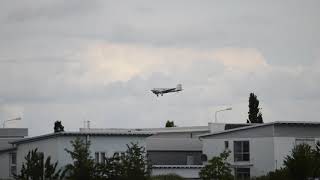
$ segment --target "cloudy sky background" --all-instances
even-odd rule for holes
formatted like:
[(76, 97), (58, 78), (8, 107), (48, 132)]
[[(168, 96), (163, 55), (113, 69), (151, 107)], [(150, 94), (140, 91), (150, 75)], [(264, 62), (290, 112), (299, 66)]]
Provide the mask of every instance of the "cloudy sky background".
[[(42, 0), (37, 1), (3, 0), (0, 7), (0, 121), (21, 116), (23, 121), (7, 123), (7, 127), (28, 127), (30, 136), (52, 132), (54, 120), (62, 120), (66, 130), (76, 130), (83, 126), (83, 120), (91, 120), (91, 127), (104, 128), (119, 127), (123, 128), (150, 127), (162, 127), (166, 120), (174, 120), (178, 126), (205, 125), (214, 119), (214, 112), (224, 107), (232, 106), (234, 110), (219, 113), (219, 122), (246, 122), (248, 108), (248, 97), (250, 92), (256, 93), (260, 101), (265, 122), (278, 121), (319, 121), (320, 91), (320, 0), (303, 0), (221, 1), (208, 0), (200, 1), (171, 0), (153, 1), (132, 1)], [(169, 94), (157, 99), (149, 90), (155, 87), (174, 87), (179, 83), (183, 84), (184, 91), (177, 94)]]

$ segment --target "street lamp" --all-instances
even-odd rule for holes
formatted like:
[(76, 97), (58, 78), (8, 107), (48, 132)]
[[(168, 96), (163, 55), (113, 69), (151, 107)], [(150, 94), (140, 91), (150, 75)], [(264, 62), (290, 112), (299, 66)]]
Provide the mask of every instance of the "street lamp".
[(215, 112), (215, 123), (217, 123), (217, 113), (223, 111), (233, 110), (232, 109), (232, 107), (229, 107), (224, 109), (218, 110)]
[(3, 125), (3, 128), (5, 128), (5, 123), (9, 121), (15, 121), (23, 119), (20, 117), (16, 117), (18, 118), (8, 119), (10, 120), (5, 120), (2, 125)]

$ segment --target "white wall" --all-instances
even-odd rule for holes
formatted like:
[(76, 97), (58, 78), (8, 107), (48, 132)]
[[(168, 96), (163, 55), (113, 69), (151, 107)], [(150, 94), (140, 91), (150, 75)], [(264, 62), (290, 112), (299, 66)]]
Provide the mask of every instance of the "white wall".
[(184, 178), (189, 179), (198, 179), (199, 177), (199, 173), (201, 169), (199, 168), (153, 168), (152, 171), (152, 175), (154, 176), (159, 175), (176, 174)]
[(0, 179), (7, 179), (11, 178), (9, 176), (9, 152), (3, 152), (5, 153), (0, 153)]
[[(208, 139), (210, 138), (203, 139), (203, 153), (207, 155), (208, 160), (215, 156), (219, 156), (219, 154), (225, 150), (224, 145), (225, 147), (224, 141), (228, 141), (229, 143), (230, 156), (227, 161), (233, 166), (237, 166), (242, 165), (249, 166), (251, 170), (251, 176), (259, 176), (265, 174), (270, 171), (273, 171), (275, 167), (274, 155), (274, 151), (273, 138), (269, 138), (241, 138), (219, 139)], [(245, 141), (248, 140), (250, 145), (250, 161), (246, 162), (234, 162), (233, 141)]]
[(33, 142), (29, 142), (24, 144), (21, 144), (17, 146), (17, 173), (19, 173), (21, 169), (22, 163), (26, 160), (24, 159), (28, 152), (37, 148), (38, 148), (38, 152), (42, 152), (44, 153), (44, 157), (47, 158), (48, 156), (52, 156), (51, 157), (52, 162), (56, 162), (54, 161), (59, 160), (58, 157), (58, 153), (57, 149), (60, 148), (64, 148), (58, 146), (58, 138), (50, 138), (52, 139), (47, 139)]
[[(52, 162), (58, 161), (58, 168), (60, 168), (71, 162), (71, 158), (69, 154), (65, 150), (65, 148), (72, 150), (72, 147), (70, 141), (77, 138), (74, 136), (61, 136), (59, 137), (51, 138), (34, 142), (30, 142), (23, 144), (19, 144), (17, 152), (17, 172), (21, 171), (22, 162), (24, 162), (24, 158), (30, 150), (38, 148), (38, 152), (44, 152), (45, 159), (47, 156), (51, 156)], [(90, 136), (91, 145), (90, 148), (91, 154), (94, 159), (94, 152), (108, 152), (108, 155), (110, 155), (117, 151), (126, 151), (127, 149), (126, 144), (130, 144), (132, 142), (137, 143), (141, 146), (146, 147), (145, 141), (145, 137), (131, 136)], [(84, 139), (86, 137), (80, 137)]]

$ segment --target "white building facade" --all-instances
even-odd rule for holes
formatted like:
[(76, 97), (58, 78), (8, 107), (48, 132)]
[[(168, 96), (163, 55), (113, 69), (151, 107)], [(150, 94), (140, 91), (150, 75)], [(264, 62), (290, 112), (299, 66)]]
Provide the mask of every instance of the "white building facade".
[[(52, 162), (58, 161), (58, 169), (63, 167), (68, 164), (72, 162), (71, 156), (66, 152), (66, 149), (73, 150), (73, 148), (70, 142), (78, 138), (91, 143), (90, 148), (91, 155), (95, 160), (97, 162), (101, 162), (104, 156), (106, 157), (111, 156), (115, 153), (119, 153), (127, 151), (127, 145), (133, 143), (137, 143), (139, 146), (146, 147), (146, 143), (145, 139), (153, 133), (141, 132), (110, 132), (98, 133), (76, 132), (63, 132), (44, 135), (30, 138), (26, 138), (12, 142), (13, 148), (7, 152), (3, 153), (8, 153), (15, 156), (14, 160), (17, 162), (6, 161), (0, 161), (3, 166), (15, 168), (17, 169), (10, 171), (15, 172), (20, 172), (24, 159), (28, 152), (37, 148), (39, 153), (43, 153), (44, 158), (51, 157)], [(0, 179), (12, 179), (12, 175), (9, 170), (11, 168), (8, 168), (8, 173), (7, 171), (1, 172)], [(16, 167), (11, 167), (13, 163)], [(1, 159), (1, 153), (0, 156)]]
[(306, 143), (315, 148), (316, 142), (320, 140), (320, 123), (300, 122), (275, 122), (239, 128), (218, 132), (206, 134), (201, 136), (203, 144), (203, 153), (207, 156), (208, 160), (226, 150), (231, 152), (228, 161), (231, 165), (234, 174), (237, 179), (246, 179), (267, 174), (269, 172), (283, 167), (283, 162), (286, 156), (290, 154), (295, 145), (303, 143)]

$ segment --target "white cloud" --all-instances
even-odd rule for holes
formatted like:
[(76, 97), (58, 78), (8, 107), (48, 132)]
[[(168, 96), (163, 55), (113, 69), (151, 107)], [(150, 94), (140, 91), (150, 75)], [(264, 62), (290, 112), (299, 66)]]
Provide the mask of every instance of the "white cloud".
[(205, 50), (200, 50), (184, 48), (160, 48), (148, 47), (131, 44), (119, 44), (101, 43), (89, 46), (86, 52), (78, 54), (78, 58), (82, 58), (84, 60), (81, 68), (85, 68), (83, 74), (79, 77), (75, 77), (73, 80), (88, 84), (94, 83), (107, 84), (111, 82), (122, 81), (127, 81), (136, 76), (147, 77), (154, 73), (160, 72), (166, 74), (171, 74), (176, 72), (174, 71), (188, 71), (196, 64), (205, 64), (211, 62), (222, 65), (228, 70), (242, 72), (254, 72), (264, 70), (266, 70), (269, 66), (260, 52), (255, 49), (228, 48)]

